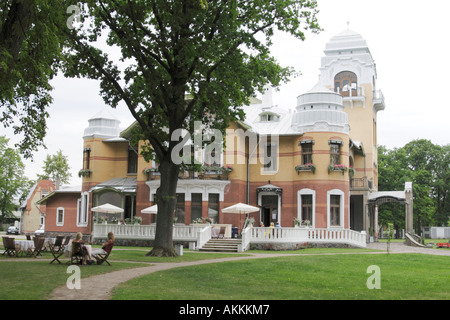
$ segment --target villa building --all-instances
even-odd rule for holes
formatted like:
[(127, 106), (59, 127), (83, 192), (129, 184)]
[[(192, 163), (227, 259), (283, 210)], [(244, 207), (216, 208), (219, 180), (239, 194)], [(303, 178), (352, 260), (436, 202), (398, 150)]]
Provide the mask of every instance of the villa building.
[[(259, 207), (261, 211), (249, 214), (255, 221), (255, 227), (277, 224), (284, 228), (294, 228), (297, 222), (314, 229), (366, 231), (367, 236), (375, 234), (378, 212), (369, 205), (371, 194), (377, 192), (378, 179), (377, 146), (377, 113), (385, 109), (384, 97), (376, 84), (377, 75), (375, 63), (366, 42), (360, 34), (347, 30), (331, 38), (326, 45), (318, 82), (311, 90), (298, 96), (295, 110), (273, 105), (271, 89), (267, 90), (259, 101), (244, 107), (246, 120), (232, 123), (226, 134), (226, 147), (223, 151), (215, 150), (214, 157), (203, 150), (197, 150), (202, 160), (202, 171), (181, 173), (177, 189), (176, 224), (188, 226), (200, 218), (212, 218), (218, 224), (230, 225), (242, 230), (245, 216), (222, 213), (222, 209), (240, 202)], [(83, 137), (82, 187), (71, 206), (73, 228), (82, 226), (87, 233), (92, 233), (104, 215), (91, 212), (90, 208), (109, 203), (124, 209), (122, 215), (109, 215), (109, 222), (119, 218), (130, 222), (141, 216), (143, 225), (151, 225), (155, 219), (153, 215), (140, 213), (142, 210), (154, 204), (154, 197), (160, 182), (156, 163), (146, 163), (140, 153), (143, 142), (133, 146), (131, 140), (132, 124), (122, 132), (119, 128), (120, 122), (107, 111), (102, 111), (90, 119)], [(57, 219), (58, 207), (51, 212), (47, 211), (47, 219)], [(53, 201), (58, 194), (54, 193), (41, 203)]]
[(20, 207), (21, 215), (21, 233), (32, 233), (39, 229), (44, 223), (44, 218), (43, 213), (47, 212), (45, 204), (37, 204), (37, 202), (55, 190), (55, 186), (52, 181), (48, 180), (40, 180), (33, 185), (26, 198), (23, 202)]

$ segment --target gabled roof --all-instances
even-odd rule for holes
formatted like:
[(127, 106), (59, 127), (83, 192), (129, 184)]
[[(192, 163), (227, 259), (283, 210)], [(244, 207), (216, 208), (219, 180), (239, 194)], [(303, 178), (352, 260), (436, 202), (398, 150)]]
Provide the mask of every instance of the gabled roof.
[(81, 186), (64, 186), (57, 190), (55, 190), (43, 198), (41, 199), (36, 202), (38, 204), (44, 204), (52, 197), (58, 194), (81, 194)]

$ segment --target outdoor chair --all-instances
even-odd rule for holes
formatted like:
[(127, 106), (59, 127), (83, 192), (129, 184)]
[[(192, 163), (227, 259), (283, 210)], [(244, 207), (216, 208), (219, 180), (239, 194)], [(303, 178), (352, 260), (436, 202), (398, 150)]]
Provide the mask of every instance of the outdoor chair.
[(41, 252), (43, 248), (45, 240), (45, 238), (41, 237), (42, 238), (38, 238), (36, 242), (35, 240), (35, 247), (33, 251), (31, 251), (30, 255), (35, 258), (39, 255), (42, 255)]
[(66, 246), (69, 244), (71, 237), (70, 235), (65, 237), (63, 245), (65, 249), (65, 245)]
[(72, 242), (72, 247), (70, 260), (70, 264), (82, 264), (84, 256), (84, 253), (82, 249), (82, 243), (80, 242)]
[(31, 240), (32, 240), (30, 235), (28, 233), (26, 236), (26, 239), (30, 241)]
[(112, 252), (113, 247), (112, 245), (110, 252), (105, 254), (95, 254), (95, 256), (93, 256), (96, 260), (97, 264), (100, 265), (105, 262), (109, 265), (111, 265), (107, 260), (111, 252)]
[(51, 265), (54, 261), (58, 261), (59, 264), (61, 264), (60, 260), (59, 262), (59, 257), (61, 257), (64, 253), (64, 243), (63, 245), (64, 236), (57, 236), (54, 244), (50, 243), (49, 244), (50, 250), (54, 258), (50, 263)]
[(3, 255), (13, 256), (17, 256), (17, 251), (16, 251), (14, 238), (6, 237), (4, 235), (3, 239), (3, 243), (5, 251), (4, 251)]

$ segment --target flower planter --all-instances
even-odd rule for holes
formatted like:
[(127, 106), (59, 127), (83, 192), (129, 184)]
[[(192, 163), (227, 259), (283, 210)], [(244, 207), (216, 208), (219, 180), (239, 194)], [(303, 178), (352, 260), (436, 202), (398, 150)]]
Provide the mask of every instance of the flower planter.
[(330, 165), (328, 168), (328, 172), (329, 174), (333, 172), (341, 172), (343, 174), (348, 171), (348, 168), (344, 165)]
[(295, 171), (296, 169), (298, 176), (300, 173), (301, 172), (310, 172), (315, 173), (316, 168), (313, 164), (309, 163), (310, 164), (299, 165), (295, 167)]

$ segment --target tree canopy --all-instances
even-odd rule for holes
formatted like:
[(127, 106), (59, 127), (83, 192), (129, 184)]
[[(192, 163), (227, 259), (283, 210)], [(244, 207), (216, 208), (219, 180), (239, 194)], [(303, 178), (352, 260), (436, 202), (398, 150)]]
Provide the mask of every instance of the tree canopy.
[[(433, 144), (430, 140), (420, 139), (409, 142), (403, 147), (390, 150), (383, 146), (378, 147), (379, 191), (402, 190), (406, 181), (412, 181), (414, 198), (414, 226), (419, 235), (423, 226), (448, 226), (450, 217), (450, 145), (441, 146)], [(386, 226), (388, 222), (393, 222), (397, 230), (404, 228), (404, 207), (391, 204), (387, 204), (380, 207), (380, 223)]]
[[(65, 75), (71, 77), (83, 77), (100, 80), (100, 93), (106, 103), (114, 108), (120, 103), (125, 104), (139, 125), (141, 138), (149, 142), (145, 154), (149, 157), (154, 155), (160, 164), (161, 184), (157, 192), (158, 211), (155, 249), (165, 252), (173, 252), (172, 237), (172, 216), (176, 201), (175, 194), (180, 165), (173, 162), (172, 151), (180, 141), (171, 139), (173, 133), (180, 129), (185, 129), (192, 134), (195, 121), (201, 121), (205, 129), (210, 128), (224, 131), (232, 120), (243, 119), (244, 115), (241, 107), (249, 103), (250, 99), (268, 83), (274, 86), (288, 80), (294, 70), (289, 67), (281, 66), (270, 54), (271, 38), (276, 30), (288, 33), (303, 41), (307, 30), (318, 32), (316, 1), (294, 0), (222, 1), (210, 0), (144, 1), (118, 0), (112, 1), (86, 0), (79, 2), (81, 10), (81, 26), (72, 30), (64, 29), (70, 48), (66, 56)], [(120, 48), (120, 54), (113, 55), (107, 51), (113, 47)], [(106, 41), (107, 47), (98, 46), (101, 40)]]
[(24, 165), (18, 152), (14, 149), (8, 146), (9, 139), (5, 138), (4, 136), (0, 136), (0, 224), (2, 224), (5, 218), (11, 215), (13, 211), (15, 211), (22, 198), (21, 195), (26, 195), (30, 186), (30, 181), (24, 177)]
[(22, 139), (17, 145), (21, 153), (27, 158), (31, 158), (33, 153), (38, 147), (43, 145), (43, 139), (46, 133), (46, 120), (48, 116), (48, 108), (52, 102), (50, 81), (56, 73), (60, 64), (63, 40), (59, 31), (60, 27), (67, 18), (65, 8), (61, 7), (61, 1), (55, 0), (3, 0), (0, 5), (0, 121), (6, 127), (12, 127), (15, 135), (21, 135)]
[(61, 184), (68, 183), (71, 176), (70, 169), (68, 162), (68, 157), (63, 155), (62, 150), (58, 150), (56, 154), (52, 155), (48, 155), (44, 161), (43, 174), (38, 175), (38, 179), (46, 179), (51, 180), (54, 184), (61, 183)]

